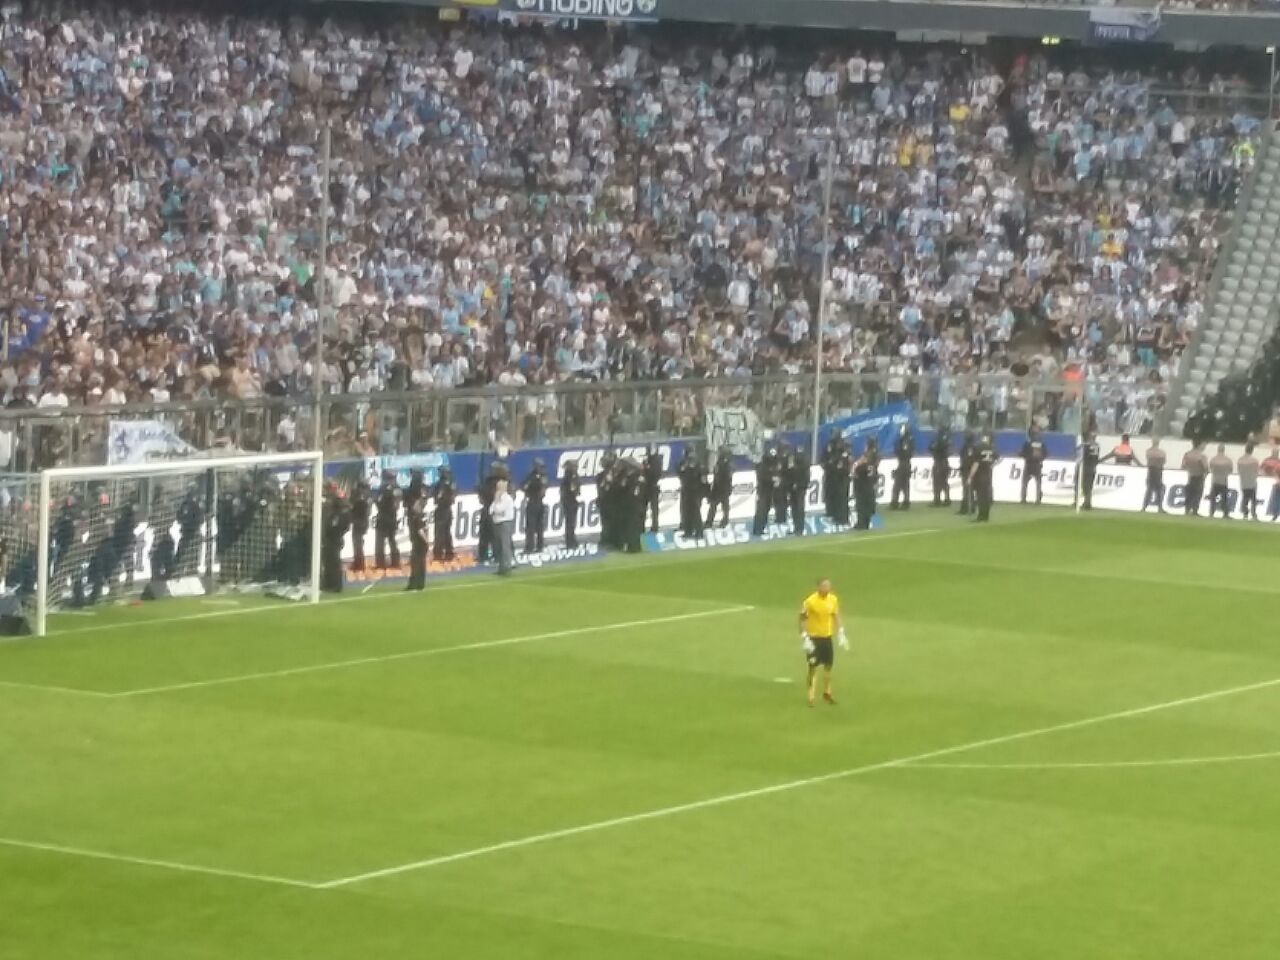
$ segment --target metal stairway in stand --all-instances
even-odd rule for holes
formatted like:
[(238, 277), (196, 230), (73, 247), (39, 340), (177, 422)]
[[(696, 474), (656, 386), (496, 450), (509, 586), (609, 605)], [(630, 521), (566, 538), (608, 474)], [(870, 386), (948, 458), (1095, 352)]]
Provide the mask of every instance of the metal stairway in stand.
[(1280, 141), (1271, 127), (1266, 131), (1258, 147), (1258, 162), (1243, 189), (1233, 226), (1225, 243), (1206, 296), (1208, 305), (1199, 329), (1186, 350), (1171, 392), (1166, 433), (1180, 437), (1188, 420), (1227, 375), (1248, 370), (1275, 328), (1277, 316), (1276, 305), (1280, 297)]

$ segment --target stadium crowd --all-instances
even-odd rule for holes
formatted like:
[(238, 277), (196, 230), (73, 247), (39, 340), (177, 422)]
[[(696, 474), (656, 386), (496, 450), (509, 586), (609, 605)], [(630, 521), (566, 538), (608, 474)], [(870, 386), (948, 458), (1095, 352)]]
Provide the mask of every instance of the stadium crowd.
[(290, 394), (312, 383), (322, 196), (321, 126), (333, 129), (327, 285), (333, 312), (323, 380), (331, 393), (546, 383), (585, 378), (668, 379), (807, 371), (813, 360), (828, 140), (835, 137), (826, 368), (884, 373), (888, 383), (928, 371), (943, 403), (951, 372), (1081, 377), (1105, 417), (1131, 427), (1156, 411), (1202, 308), (1200, 298), (1242, 176), (1252, 162), (1257, 127), (1233, 78), (1124, 73), (1026, 55), (999, 69), (971, 51), (924, 46), (814, 53), (757, 35), (608, 30), (437, 24), (403, 11), (394, 32), (358, 20), (311, 22), (66, 7), (8, 13), (0, 40), (0, 269), (8, 351), (0, 386), (8, 405), (45, 407)]

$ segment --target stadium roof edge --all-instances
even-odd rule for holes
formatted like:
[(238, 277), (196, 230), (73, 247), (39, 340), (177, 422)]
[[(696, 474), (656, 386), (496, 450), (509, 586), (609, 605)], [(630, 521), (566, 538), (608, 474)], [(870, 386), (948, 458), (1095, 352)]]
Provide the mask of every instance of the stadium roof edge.
[[(1085, 4), (1007, 3), (990, 0), (746, 0), (658, 0), (658, 14), (663, 20), (860, 30), (932, 35), (926, 39), (947, 39), (936, 34), (955, 34), (955, 39), (975, 42), (986, 36), (1089, 40), (1091, 7)], [(1163, 10), (1159, 14), (1159, 30), (1150, 42), (1185, 47), (1237, 46), (1261, 49), (1280, 44), (1280, 13)], [(465, 0), (392, 0), (398, 4), (462, 10), (505, 7), (507, 0), (490, 0), (482, 4)], [(1157, 10), (1153, 3), (1126, 7), (1103, 6), (1103, 10), (1143, 12)], [(311, 0), (318, 4), (351, 0)], [(361, 0), (370, 3), (384, 3), (388, 0)]]

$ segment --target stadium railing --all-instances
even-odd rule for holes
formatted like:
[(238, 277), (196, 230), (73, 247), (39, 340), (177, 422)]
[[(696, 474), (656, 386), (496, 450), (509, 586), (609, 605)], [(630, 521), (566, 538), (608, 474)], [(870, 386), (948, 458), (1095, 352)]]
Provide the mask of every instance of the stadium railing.
[[(324, 397), (321, 407), (325, 452), (329, 458), (396, 454), (432, 450), (480, 450), (502, 442), (518, 448), (700, 436), (706, 407), (748, 407), (757, 412), (766, 428), (777, 430), (805, 429), (812, 423), (813, 374), (745, 378), (646, 382), (574, 382), (547, 386), (392, 392)], [(314, 400), (295, 397), (85, 407), (9, 409), (0, 411), (0, 473), (27, 473), (51, 467), (84, 466), (110, 462), (107, 447), (113, 421), (154, 421), (200, 451), (267, 452), (309, 449), (314, 435)], [(1080, 380), (1020, 378), (1006, 375), (903, 376), (882, 372), (867, 374), (833, 373), (822, 378), (822, 418), (833, 418), (896, 401), (911, 402), (921, 425), (1024, 430), (1035, 421), (1046, 429), (1073, 431), (1079, 428), (1079, 401), (1086, 388)], [(1110, 385), (1090, 380), (1088, 393), (1105, 392)]]

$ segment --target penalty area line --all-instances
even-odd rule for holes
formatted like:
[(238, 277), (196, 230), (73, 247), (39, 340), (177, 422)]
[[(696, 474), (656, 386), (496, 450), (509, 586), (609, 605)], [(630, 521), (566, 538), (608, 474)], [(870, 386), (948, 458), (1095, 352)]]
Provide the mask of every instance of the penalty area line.
[(704, 618), (730, 615), (756, 609), (749, 605), (739, 605), (659, 617), (610, 623), (441, 647), (424, 648), (382, 655), (327, 662), (269, 671), (171, 684), (102, 694), (110, 698), (125, 698), (231, 684), (264, 679), (293, 676), (446, 654), (511, 646), (547, 640), (673, 623)]
[(64, 845), (0, 837), (0, 847), (4, 847), (58, 854), (71, 857), (162, 869), (171, 871), (309, 889), (317, 889), (315, 884), (289, 878), (148, 858), (138, 857)]
[(0, 680), (0, 688), (19, 689), (96, 698), (109, 698), (115, 695), (111, 693), (81, 688), (77, 688), (4, 680)]
[(1008, 771), (1097, 770), (1120, 769), (1143, 769), (1218, 765), (1257, 761), (1280, 758), (1280, 750), (1266, 752), (1246, 754), (1120, 761), (997, 763), (940, 763), (922, 762), (911, 765), (918, 769)]
[(684, 803), (526, 836), (458, 852), (436, 856), (317, 884), (319, 889), (333, 889), (437, 867), (557, 840), (697, 811), (861, 776), (884, 770), (912, 767), (922, 762), (985, 748), (1145, 715), (1189, 705), (1280, 686), (1280, 677), (1265, 681), (1216, 690), (1176, 699), (964, 743), (897, 758)]

